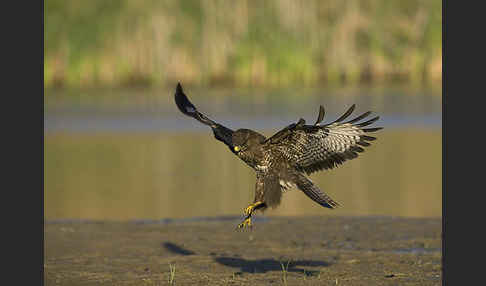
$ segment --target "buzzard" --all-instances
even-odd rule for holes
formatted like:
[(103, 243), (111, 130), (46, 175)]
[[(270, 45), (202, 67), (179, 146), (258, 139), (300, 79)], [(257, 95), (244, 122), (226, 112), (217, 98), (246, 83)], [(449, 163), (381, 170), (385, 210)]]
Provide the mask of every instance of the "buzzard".
[(237, 226), (240, 228), (252, 226), (251, 217), (255, 211), (277, 206), (281, 203), (282, 192), (290, 188), (296, 188), (300, 190), (311, 199), (320, 205), (332, 209), (340, 205), (317, 187), (306, 175), (322, 170), (334, 168), (346, 161), (356, 158), (375, 138), (366, 134), (382, 129), (382, 127), (364, 128), (379, 119), (378, 115), (361, 123), (357, 123), (370, 115), (370, 111), (364, 113), (349, 121), (344, 121), (355, 109), (354, 103), (339, 119), (327, 124), (321, 124), (324, 118), (325, 110), (320, 106), (318, 118), (313, 125), (306, 125), (305, 120), (301, 118), (297, 123), (290, 124), (269, 138), (259, 133), (249, 129), (239, 129), (234, 131), (210, 119), (196, 109), (184, 93), (181, 85), (178, 83), (175, 94), (175, 102), (181, 112), (188, 116), (192, 117), (211, 128), (216, 139), (227, 145), (231, 152), (240, 158), (256, 172), (256, 181), (254, 201), (244, 211), (244, 220)]

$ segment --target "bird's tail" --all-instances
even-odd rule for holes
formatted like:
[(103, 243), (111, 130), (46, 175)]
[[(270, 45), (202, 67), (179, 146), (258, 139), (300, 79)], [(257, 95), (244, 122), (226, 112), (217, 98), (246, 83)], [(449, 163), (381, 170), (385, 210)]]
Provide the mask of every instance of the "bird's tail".
[(339, 206), (339, 204), (318, 188), (312, 181), (302, 174), (298, 174), (296, 182), (297, 188), (304, 192), (307, 196), (320, 205), (328, 208), (333, 209)]

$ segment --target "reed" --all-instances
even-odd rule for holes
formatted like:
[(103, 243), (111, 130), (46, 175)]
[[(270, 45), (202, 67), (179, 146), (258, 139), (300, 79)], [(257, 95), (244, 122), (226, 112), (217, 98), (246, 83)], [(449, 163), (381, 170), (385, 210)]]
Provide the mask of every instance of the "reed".
[(358, 0), (342, 1), (296, 0), (268, 1), (155, 1), (151, 0), (135, 1), (76, 1), (46, 0), (44, 12), (44, 82), (46, 87), (129, 86), (163, 86), (178, 81), (205, 86), (223, 85), (240, 86), (311, 86), (332, 84), (406, 82), (417, 84), (442, 81), (442, 5), (440, 0), (420, 1)]

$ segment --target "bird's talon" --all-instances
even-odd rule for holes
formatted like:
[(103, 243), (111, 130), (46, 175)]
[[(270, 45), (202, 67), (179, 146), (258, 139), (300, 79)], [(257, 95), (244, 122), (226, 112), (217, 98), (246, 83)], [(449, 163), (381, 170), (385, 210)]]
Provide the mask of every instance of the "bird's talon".
[(241, 228), (247, 227), (251, 228), (252, 226), (251, 221), (251, 217), (247, 217), (244, 221), (237, 226), (238, 228), (239, 229), (243, 229)]

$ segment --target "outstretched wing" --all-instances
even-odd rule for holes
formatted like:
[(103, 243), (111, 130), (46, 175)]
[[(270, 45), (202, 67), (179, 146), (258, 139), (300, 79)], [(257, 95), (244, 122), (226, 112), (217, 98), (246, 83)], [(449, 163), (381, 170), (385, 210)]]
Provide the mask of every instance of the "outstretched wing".
[(309, 174), (324, 169), (329, 169), (333, 168), (347, 160), (353, 159), (358, 157), (358, 153), (365, 151), (362, 147), (370, 146), (369, 142), (377, 139), (366, 134), (382, 129), (381, 127), (373, 128), (364, 128), (379, 119), (378, 116), (360, 123), (356, 123), (372, 114), (369, 111), (347, 122), (342, 122), (355, 110), (355, 105), (352, 105), (342, 116), (333, 122), (322, 126), (320, 124), (324, 117), (324, 109), (321, 105), (318, 119), (314, 125), (306, 125), (304, 120), (300, 119), (298, 123), (291, 124), (271, 137), (266, 140), (266, 144), (271, 144), (282, 152), (286, 158), (288, 162), (298, 170)]
[(234, 131), (224, 126), (213, 121), (198, 111), (196, 107), (192, 104), (184, 93), (182, 87), (180, 83), (178, 83), (176, 89), (174, 97), (177, 106), (182, 113), (186, 115), (194, 118), (200, 122), (212, 128), (214, 135), (216, 139), (223, 142), (229, 147), (232, 152), (234, 152), (232, 141), (232, 136)]

